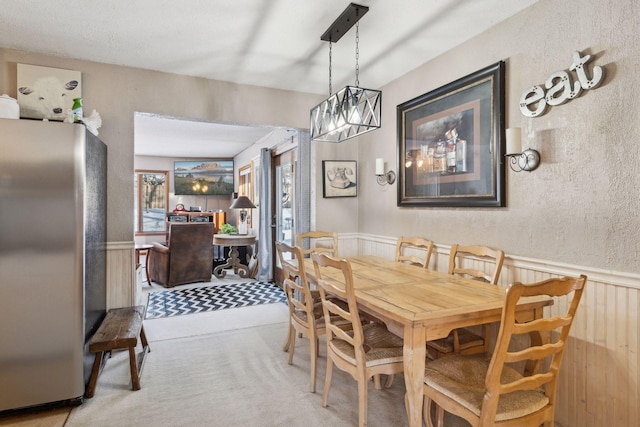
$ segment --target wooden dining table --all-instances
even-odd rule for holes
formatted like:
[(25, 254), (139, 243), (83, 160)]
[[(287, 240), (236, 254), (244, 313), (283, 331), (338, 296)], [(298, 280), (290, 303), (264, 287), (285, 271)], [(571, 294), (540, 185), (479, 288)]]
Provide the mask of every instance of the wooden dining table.
[[(383, 321), (390, 331), (403, 338), (403, 359), (406, 394), (405, 400), (409, 426), (422, 427), (422, 418), (424, 370), (426, 365), (426, 341), (446, 337), (452, 329), (500, 321), (506, 293), (506, 288), (374, 256), (347, 257), (352, 267), (355, 293), (359, 309)], [(519, 304), (517, 314), (519, 321), (528, 321), (542, 316), (544, 307), (553, 303), (551, 299), (538, 297), (528, 299)], [(311, 284), (316, 282), (315, 272), (311, 259), (305, 259), (305, 272)], [(322, 278), (342, 282), (341, 272), (327, 271)], [(533, 340), (543, 340), (541, 336), (531, 336)]]

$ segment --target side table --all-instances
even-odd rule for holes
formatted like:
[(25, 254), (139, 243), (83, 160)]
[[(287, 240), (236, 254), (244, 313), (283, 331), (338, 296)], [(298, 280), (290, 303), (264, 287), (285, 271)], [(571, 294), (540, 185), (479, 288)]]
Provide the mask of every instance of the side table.
[(225, 234), (214, 234), (213, 245), (226, 246), (230, 247), (230, 253), (226, 263), (215, 268), (213, 273), (216, 278), (224, 278), (226, 274), (225, 268), (233, 267), (234, 273), (243, 278), (249, 277), (249, 271), (247, 266), (241, 263), (238, 254), (237, 246), (243, 246), (254, 245), (256, 240), (255, 235)]
[(151, 286), (151, 282), (149, 274), (149, 267), (150, 249), (154, 246), (150, 244), (135, 244), (135, 268), (137, 269), (140, 265), (140, 258), (141, 254), (145, 254), (145, 272), (148, 286)]

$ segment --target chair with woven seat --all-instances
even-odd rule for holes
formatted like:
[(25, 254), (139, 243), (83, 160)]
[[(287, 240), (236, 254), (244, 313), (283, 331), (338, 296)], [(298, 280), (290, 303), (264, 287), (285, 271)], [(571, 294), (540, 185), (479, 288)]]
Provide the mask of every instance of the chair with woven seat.
[[(360, 317), (355, 296), (351, 264), (345, 259), (340, 260), (321, 253), (315, 253), (311, 255), (320, 292), (326, 327), (327, 353), (326, 377), (323, 395), (322, 406), (327, 406), (333, 368), (334, 365), (349, 374), (357, 381), (358, 393), (359, 426), (367, 426), (367, 400), (369, 379), (382, 374), (392, 376), (403, 371), (403, 340), (390, 332), (381, 323), (369, 323), (363, 326), (360, 322)], [(343, 282), (339, 283), (326, 278), (323, 274), (328, 269), (342, 273)], [(337, 321), (338, 319), (350, 322), (353, 330), (345, 331)], [(346, 307), (336, 304), (335, 300), (329, 299), (327, 295), (334, 295), (347, 303)]]
[[(306, 257), (310, 254), (315, 252), (326, 253), (334, 257), (338, 257), (338, 238), (337, 233), (333, 232), (315, 231), (304, 232), (296, 235), (296, 245), (301, 249), (304, 256)], [(306, 241), (309, 245), (304, 245)]]
[(289, 326), (287, 338), (282, 350), (290, 352), (288, 362), (291, 366), (293, 361), (296, 333), (307, 336), (310, 343), (310, 392), (315, 393), (316, 377), (316, 364), (318, 353), (319, 336), (324, 335), (326, 330), (321, 305), (315, 301), (310, 292), (305, 272), (302, 252), (299, 247), (294, 247), (278, 241), (276, 247), (284, 275), (283, 287), (286, 293), (289, 310)]
[[(424, 268), (428, 268), (431, 255), (433, 248), (433, 242), (423, 238), (415, 237), (399, 237), (397, 241), (396, 248), (395, 261), (404, 262), (414, 265), (420, 266)], [(424, 252), (423, 257), (419, 257), (417, 256), (419, 252)]]
[[(425, 396), (424, 417), (429, 427), (433, 427), (432, 410), (435, 405), (437, 426), (441, 427), (445, 411), (467, 420), (474, 427), (496, 426), (527, 427), (539, 427), (542, 423), (546, 427), (553, 427), (558, 375), (571, 326), (587, 280), (586, 276), (582, 275), (578, 278), (555, 278), (531, 284), (515, 283), (508, 289), (502, 315), (496, 346), (490, 359), (485, 355), (455, 355), (428, 362), (425, 369), (424, 392)], [(523, 323), (516, 322), (516, 307), (522, 297), (542, 296), (567, 298), (567, 309), (556, 315)], [(536, 339), (523, 350), (521, 345), (509, 352), (513, 336), (536, 333), (548, 339)], [(524, 377), (518, 368), (525, 362), (533, 362), (536, 367), (530, 375)]]
[[(448, 274), (464, 276), (497, 285), (504, 260), (504, 251), (479, 245), (463, 246), (453, 244), (450, 251)], [(434, 359), (440, 357), (453, 354), (475, 354), (489, 352), (490, 325), (482, 325), (482, 336), (467, 328), (454, 329), (446, 338), (428, 341), (427, 346), (429, 357)], [(482, 269), (463, 264), (461, 257), (474, 257), (486, 265), (493, 265), (492, 271), (488, 273)]]

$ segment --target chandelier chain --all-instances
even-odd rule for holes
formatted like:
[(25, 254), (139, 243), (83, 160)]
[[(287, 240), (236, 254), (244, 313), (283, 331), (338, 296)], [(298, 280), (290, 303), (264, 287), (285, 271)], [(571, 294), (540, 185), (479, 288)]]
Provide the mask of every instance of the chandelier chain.
[(356, 25), (356, 51), (355, 57), (356, 61), (355, 78), (355, 86), (359, 88), (359, 22), (357, 22)]
[(329, 41), (329, 88), (329, 96), (331, 96), (332, 92), (332, 43), (333, 42)]

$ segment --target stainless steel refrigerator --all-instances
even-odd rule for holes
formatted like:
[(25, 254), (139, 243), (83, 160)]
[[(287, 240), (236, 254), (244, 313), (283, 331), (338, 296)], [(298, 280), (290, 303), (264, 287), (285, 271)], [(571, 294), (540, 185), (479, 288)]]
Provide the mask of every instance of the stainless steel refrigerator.
[(106, 312), (106, 146), (81, 124), (27, 120), (0, 119), (0, 412), (7, 413), (34, 407), (81, 403), (91, 367), (92, 356), (87, 353), (86, 344), (99, 325)]

